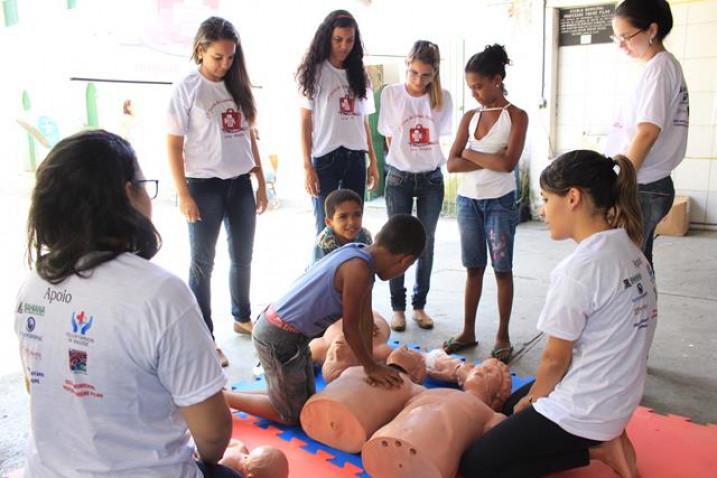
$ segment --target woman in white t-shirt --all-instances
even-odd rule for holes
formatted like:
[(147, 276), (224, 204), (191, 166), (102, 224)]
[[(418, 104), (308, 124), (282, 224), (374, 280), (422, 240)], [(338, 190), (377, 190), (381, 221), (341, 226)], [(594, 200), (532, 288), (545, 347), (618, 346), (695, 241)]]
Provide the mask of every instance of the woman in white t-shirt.
[[(210, 17), (201, 24), (195, 37), (192, 58), (200, 67), (175, 85), (168, 110), (168, 144), (169, 164), (177, 192), (179, 209), (188, 221), (191, 252), (189, 285), (196, 297), (209, 331), (213, 334), (210, 286), (217, 239), (223, 222), (227, 233), (230, 261), (229, 284), (234, 332), (251, 336), (250, 278), (256, 220), (256, 214), (264, 211), (267, 204), (265, 181), (253, 127), (256, 111), (242, 48), (236, 31), (230, 22), (218, 17)], [(218, 357), (223, 366), (229, 365), (226, 356), (217, 348)], [(250, 177), (252, 172), (258, 185), (255, 198)]]
[(460, 233), (462, 262), (467, 271), (464, 301), (464, 323), (462, 332), (444, 342), (443, 347), (448, 354), (477, 345), (475, 327), (476, 314), (482, 291), (484, 273), (489, 252), (497, 286), (499, 325), (491, 355), (506, 363), (510, 360), (513, 349), (510, 341), (509, 326), (513, 297), (513, 247), (518, 215), (515, 197), (516, 181), (513, 171), (518, 164), (524, 146), (528, 123), (527, 113), (506, 100), (505, 67), (511, 63), (503, 46), (494, 43), (471, 57), (465, 67), (466, 84), (482, 107), (467, 112), (462, 118), (447, 163), (448, 171), (461, 173), (457, 200), (457, 217)]
[(625, 156), (609, 158), (587, 149), (567, 153), (554, 160), (541, 174), (542, 215), (549, 228), (551, 239), (573, 239), (578, 247), (553, 270), (546, 299), (537, 326), (547, 337), (547, 342), (533, 383), (516, 392), (517, 405), (506, 411), (509, 417), (471, 445), (462, 457), (461, 470), (465, 476), (541, 476), (562, 470), (587, 465), (591, 458), (604, 461), (622, 477), (636, 477), (635, 452), (624, 430), (643, 395), (648, 354), (657, 323), (657, 294), (652, 269), (639, 248), (642, 238), (642, 231), (633, 165)]
[[(312, 198), (317, 236), (326, 225), (324, 206), (326, 197), (334, 190), (344, 188), (353, 190), (364, 200), (367, 182), (369, 190), (373, 189), (378, 179), (377, 165), (367, 116), (375, 112), (375, 105), (371, 85), (363, 64), (363, 47), (357, 22), (351, 14), (344, 10), (337, 10), (330, 13), (320, 24), (297, 72), (296, 77), (302, 98), (301, 107), (301, 137), (305, 175), (305, 188)], [(369, 158), (368, 177), (366, 167), (366, 152)]]
[(617, 5), (613, 21), (614, 41), (626, 54), (644, 65), (640, 78), (624, 104), (618, 118), (613, 124), (608, 136), (606, 155), (625, 154), (636, 167), (640, 202), (644, 227), (642, 249), (651, 264), (654, 234), (657, 225), (671, 208), (675, 193), (671, 173), (682, 161), (686, 152), (689, 120), (689, 94), (681, 66), (672, 54), (666, 50), (663, 41), (672, 29), (673, 21), (670, 6), (666, 0), (626, 0)]
[[(398, 214), (411, 214), (415, 197), (417, 216), (426, 230), (427, 240), (426, 247), (417, 262), (415, 283), (412, 297), (413, 317), (420, 328), (429, 329), (433, 327), (433, 321), (425, 311), (426, 300), (430, 285), (434, 247), (434, 236), (444, 197), (444, 183), (441, 168), (446, 161), (439, 142), (440, 137), (452, 134), (452, 100), (448, 91), (441, 88), (440, 75), (440, 54), (438, 46), (431, 42), (421, 40), (415, 42), (407, 58), (406, 81), (388, 86), (383, 89), (381, 96), (378, 130), (385, 137), (389, 149), (386, 161), (386, 175), (385, 198), (389, 217)], [(405, 331), (406, 290), (404, 286), (404, 275), (390, 280), (391, 305), (393, 310), (392, 330)]]
[[(157, 193), (157, 181), (144, 179), (131, 146), (123, 138), (100, 129), (72, 135), (57, 144), (38, 168), (28, 221), (28, 246), (33, 268), (18, 293), (15, 323), (27, 388), (30, 394), (31, 433), (28, 444), (25, 477), (167, 477), (198, 478), (205, 476), (235, 477), (240, 475), (217, 465), (229, 441), (233, 422), (221, 391), (227, 382), (217, 361), (213, 344), (192, 294), (184, 282), (150, 261), (159, 248), (161, 240), (151, 221), (151, 200)], [(194, 463), (192, 437), (202, 462)]]

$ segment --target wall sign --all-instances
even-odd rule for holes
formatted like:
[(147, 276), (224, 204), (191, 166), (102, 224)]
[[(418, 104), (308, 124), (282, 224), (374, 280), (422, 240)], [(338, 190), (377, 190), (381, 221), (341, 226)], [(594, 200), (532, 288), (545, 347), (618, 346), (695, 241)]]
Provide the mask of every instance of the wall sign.
[(611, 23), (615, 8), (615, 4), (598, 5), (563, 9), (559, 9), (559, 46), (587, 45), (605, 43), (611, 43), (610, 35), (613, 33)]

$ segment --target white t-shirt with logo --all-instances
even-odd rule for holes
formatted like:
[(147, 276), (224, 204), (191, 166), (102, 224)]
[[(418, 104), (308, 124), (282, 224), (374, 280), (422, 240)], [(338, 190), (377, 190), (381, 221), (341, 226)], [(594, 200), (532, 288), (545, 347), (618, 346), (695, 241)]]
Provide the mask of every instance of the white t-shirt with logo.
[(442, 166), (446, 160), (439, 143), (440, 136), (452, 135), (452, 100), (448, 91), (442, 90), (443, 104), (440, 111), (431, 110), (429, 94), (414, 98), (407, 92), (405, 84), (399, 83), (385, 87), (381, 94), (378, 130), (381, 134), (392, 138), (386, 163), (402, 171), (416, 173), (432, 171)]
[(132, 254), (126, 253), (97, 267), (88, 280), (73, 276), (54, 286), (31, 272), (18, 294), (15, 323), (25, 376), (30, 384), (31, 432), (28, 447), (26, 477), (167, 477), (198, 478), (202, 476), (192, 457), (193, 450), (187, 425), (178, 408), (198, 404), (222, 390), (226, 381), (216, 356), (214, 345), (193, 295), (183, 281), (150, 262)]
[(647, 260), (637, 246), (632, 243), (624, 229), (619, 228), (594, 234), (581, 242), (573, 253), (562, 261), (551, 274), (549, 291), (538, 321), (538, 329), (550, 336), (574, 342), (571, 364), (565, 375), (548, 396), (537, 400), (534, 406), (537, 411), (573, 435), (600, 441), (607, 441), (621, 434), (642, 397), (646, 373), (646, 363), (657, 323), (657, 295), (654, 276)]
[(318, 76), (314, 98), (301, 97), (301, 107), (312, 112), (312, 157), (319, 157), (327, 154), (341, 147), (356, 151), (365, 151), (369, 148), (365, 128), (364, 117), (375, 112), (375, 103), (371, 83), (367, 80), (366, 99), (354, 97), (349, 87), (346, 70), (335, 68), (327, 60), (318, 69)]
[(637, 174), (638, 183), (643, 184), (651, 183), (669, 176), (684, 158), (686, 152), (689, 121), (689, 94), (681, 66), (671, 53), (662, 51), (649, 60), (644, 68), (632, 94), (624, 104), (621, 112), (609, 131), (606, 146), (606, 155), (613, 156), (619, 154), (626, 154), (640, 123), (652, 123), (660, 128), (660, 133), (645, 159)]
[(185, 176), (191, 178), (213, 178), (228, 179), (247, 173), (256, 166), (251, 147), (250, 127), (242, 111), (237, 105), (223, 82), (212, 82), (203, 76), (197, 69), (175, 85), (168, 109), (167, 122), (168, 134), (184, 137)]

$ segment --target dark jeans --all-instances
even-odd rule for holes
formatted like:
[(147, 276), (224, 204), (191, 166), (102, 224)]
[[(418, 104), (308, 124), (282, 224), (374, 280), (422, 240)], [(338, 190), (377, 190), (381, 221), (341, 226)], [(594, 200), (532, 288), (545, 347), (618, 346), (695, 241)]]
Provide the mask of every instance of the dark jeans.
[[(601, 442), (572, 435), (539, 413), (531, 406), (516, 414), (509, 417), (469, 446), (461, 458), (460, 469), (462, 476), (480, 478), (488, 477), (513, 478), (538, 477), (559, 471), (589, 465), (589, 448), (596, 446)], [(509, 409), (503, 412), (511, 415), (513, 406), (531, 389), (532, 381), (514, 393), (509, 400)]]
[(208, 328), (213, 333), (210, 287), (217, 239), (223, 222), (226, 231), (230, 260), (229, 286), (231, 299), (231, 312), (235, 320), (246, 322), (250, 320), (251, 312), (249, 295), (253, 246), (256, 220), (256, 209), (253, 191), (249, 174), (230, 179), (209, 178), (205, 179), (187, 178), (189, 190), (200, 211), (201, 221), (188, 224), (191, 253), (191, 261), (189, 275), (189, 285), (194, 293)]
[[(389, 217), (400, 213), (411, 214), (415, 197), (417, 216), (424, 227), (426, 234), (426, 246), (416, 265), (416, 276), (412, 299), (412, 305), (414, 309), (424, 309), (429, 288), (433, 261), (435, 231), (441, 210), (444, 196), (444, 187), (443, 176), (440, 168), (429, 172), (421, 173), (408, 173), (387, 165), (385, 193), (386, 204)], [(403, 311), (406, 307), (406, 289), (404, 285), (404, 274), (390, 280), (391, 306), (394, 311)]]
[(242, 478), (242, 475), (230, 468), (218, 464), (212, 465), (205, 463), (202, 461), (196, 461), (197, 465), (203, 474), (204, 478)]
[(338, 189), (350, 189), (357, 193), (363, 202), (366, 186), (366, 152), (350, 150), (343, 147), (339, 148), (323, 156), (312, 158), (312, 164), (318, 176), (320, 192), (318, 197), (312, 197), (315, 220), (316, 234), (320, 233), (325, 226), (325, 212), (324, 205), (326, 197), (332, 192)]
[(645, 184), (639, 184), (639, 201), (642, 212), (643, 226), (643, 237), (642, 250), (652, 267), (653, 263), (653, 258), (652, 254), (654, 237), (655, 230), (658, 224), (669, 211), (672, 206), (675, 194), (673, 183), (671, 177), (669, 176), (654, 182)]

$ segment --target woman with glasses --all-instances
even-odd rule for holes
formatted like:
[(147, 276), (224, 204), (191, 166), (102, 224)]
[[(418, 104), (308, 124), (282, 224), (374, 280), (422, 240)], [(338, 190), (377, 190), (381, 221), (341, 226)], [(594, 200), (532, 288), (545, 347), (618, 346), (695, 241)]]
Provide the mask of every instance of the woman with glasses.
[[(363, 64), (363, 46), (358, 25), (354, 17), (346, 10), (337, 10), (330, 13), (320, 24), (296, 74), (301, 100), (301, 137), (305, 175), (305, 188), (312, 198), (316, 235), (320, 234), (325, 226), (325, 199), (332, 191), (343, 188), (354, 190), (363, 201), (367, 184), (370, 191), (377, 184), (378, 172), (367, 116), (375, 112), (375, 105), (371, 85)], [(366, 157), (367, 152), (369, 161), (367, 174)]]
[[(415, 282), (412, 297), (413, 318), (419, 327), (430, 330), (433, 326), (433, 320), (425, 311), (433, 260), (435, 231), (441, 210), (444, 196), (444, 183), (441, 168), (446, 160), (439, 142), (440, 137), (452, 134), (452, 100), (449, 92), (441, 87), (440, 74), (440, 53), (437, 45), (428, 41), (421, 40), (414, 43), (406, 59), (406, 81), (385, 87), (382, 91), (378, 127), (379, 132), (386, 137), (387, 146), (385, 199), (389, 217), (398, 214), (411, 214), (415, 199), (417, 216), (425, 228), (427, 237), (426, 247), (417, 262)], [(406, 291), (403, 274), (390, 281), (391, 304), (393, 311), (391, 326), (393, 330), (402, 331), (406, 329)]]
[(642, 72), (628, 99), (622, 106), (620, 114), (609, 132), (606, 151), (608, 155), (623, 154), (631, 160), (637, 170), (637, 177), (644, 229), (642, 250), (652, 265), (653, 238), (656, 226), (671, 208), (674, 197), (674, 187), (670, 174), (681, 162), (686, 152), (689, 118), (689, 95), (681, 66), (672, 54), (666, 50), (663, 42), (674, 24), (670, 7), (666, 0), (625, 0), (617, 6), (613, 20), (613, 40), (628, 56), (643, 64)]
[[(214, 262), (216, 242), (223, 222), (226, 231), (230, 258), (229, 284), (234, 332), (251, 336), (250, 278), (256, 220), (256, 214), (264, 211), (267, 205), (266, 187), (253, 126), (256, 114), (255, 103), (238, 34), (230, 22), (218, 17), (210, 17), (201, 24), (195, 36), (192, 57), (199, 67), (176, 85), (170, 102), (168, 118), (168, 150), (170, 167), (178, 196), (179, 208), (188, 221), (191, 252), (189, 285), (196, 297), (209, 331), (213, 333), (210, 284)], [(255, 199), (250, 178), (252, 172), (255, 176), (258, 186)], [(226, 356), (217, 348), (218, 357), (223, 366), (229, 365)]]
[[(144, 179), (131, 146), (122, 138), (100, 129), (76, 134), (57, 143), (37, 170), (28, 221), (28, 253), (33, 269), (18, 292), (15, 321), (27, 389), (30, 394), (31, 429), (25, 477), (169, 476), (188, 478), (207, 476), (229, 477), (238, 475), (217, 465), (230, 439), (232, 420), (222, 394), (226, 381), (215, 355), (214, 346), (191, 290), (181, 280), (149, 261), (160, 248), (160, 238), (151, 221), (151, 195), (156, 192), (156, 182)], [(202, 463), (194, 463), (190, 431)]]

